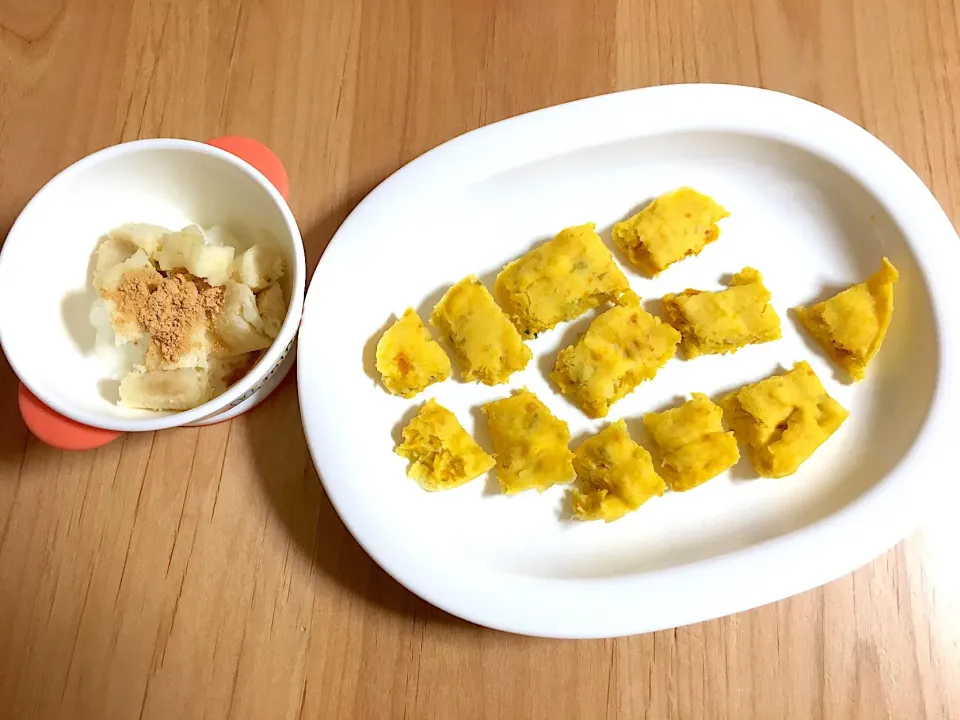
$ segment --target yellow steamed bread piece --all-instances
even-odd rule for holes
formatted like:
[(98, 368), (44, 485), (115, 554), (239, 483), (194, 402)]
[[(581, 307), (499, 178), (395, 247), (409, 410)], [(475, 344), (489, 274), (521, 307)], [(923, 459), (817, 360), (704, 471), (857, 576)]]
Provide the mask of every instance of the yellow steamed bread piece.
[(689, 490), (711, 479), (738, 462), (740, 455), (733, 432), (724, 432), (722, 425), (722, 410), (705, 395), (693, 392), (692, 399), (675, 408), (657, 413), (647, 413), (643, 418), (644, 425), (661, 454), (661, 473), (672, 490), (677, 491)]
[(650, 276), (655, 276), (672, 264), (688, 256), (696, 255), (708, 244), (716, 240), (719, 235), (718, 221), (728, 216), (728, 212), (711, 198), (688, 187), (683, 187), (663, 194), (634, 216), (615, 225), (612, 232), (613, 240), (634, 266)]
[(532, 353), (508, 317), (496, 303), (486, 287), (474, 276), (469, 276), (450, 288), (434, 308), (430, 321), (433, 326), (438, 328), (453, 348), (464, 381), (477, 380), (489, 386), (505, 382), (513, 372), (523, 369), (532, 357)]
[(495, 290), (498, 299), (523, 336), (529, 338), (562, 322), (575, 318), (604, 301), (616, 302), (630, 288), (627, 280), (596, 232), (593, 222), (584, 225), (566, 228), (549, 241), (534, 249), (518, 260), (508, 264), (497, 276)]
[(494, 467), (494, 459), (481, 448), (462, 427), (454, 414), (431, 399), (426, 403), (402, 431), (402, 443), (395, 448), (395, 452), (410, 461), (407, 475), (419, 483), (424, 489), (432, 491), (449, 489), (460, 486)]
[(572, 454), (568, 447), (570, 436), (567, 424), (554, 416), (544, 404), (531, 392), (525, 388), (508, 397), (488, 403), (481, 409), (488, 419), (489, 431), (493, 442), (497, 477), (504, 493), (513, 494), (530, 489), (542, 491), (555, 484), (570, 482), (573, 478)]
[(890, 323), (893, 311), (893, 287), (899, 277), (898, 272), (891, 262), (884, 256), (881, 269), (864, 282), (854, 285), (831, 298), (808, 308), (801, 306), (794, 309), (802, 323), (835, 362), (839, 365), (856, 381), (863, 379), (867, 366), (879, 350)]
[(376, 367), (381, 374), (384, 386), (392, 393), (407, 398), (412, 397), (434, 383), (444, 381), (451, 375), (451, 365), (449, 359), (440, 345), (431, 335), (413, 308), (409, 308), (382, 336), (377, 345), (376, 354)]
[(746, 446), (754, 469), (760, 476), (776, 478), (792, 474), (824, 442), (838, 429), (848, 416), (848, 412), (827, 394), (820, 381), (807, 362), (803, 361), (795, 364), (792, 370), (742, 387), (726, 396), (721, 402), (727, 422), (740, 442)]
[(606, 416), (612, 404), (632, 391), (638, 384), (655, 376), (657, 372), (674, 354), (681, 337), (679, 332), (640, 307), (639, 298), (633, 297), (633, 303), (614, 307), (596, 317), (587, 330), (577, 341), (560, 352), (550, 377), (564, 394), (580, 407), (589, 417), (598, 418)]
[(733, 352), (746, 345), (769, 342), (781, 338), (780, 319), (770, 303), (771, 294), (763, 284), (761, 273), (748, 266), (730, 280), (729, 289), (717, 292), (688, 289), (678, 294), (667, 294), (662, 301), (664, 314), (668, 322), (682, 334), (681, 348), (688, 360), (703, 354), (721, 354)]
[(572, 492), (572, 503), (574, 515), (582, 520), (603, 520), (608, 522), (619, 519), (627, 513), (635, 510), (652, 497), (662, 495), (667, 486), (656, 472), (650, 454), (630, 437), (624, 421), (620, 419), (585, 441), (575, 450), (573, 463), (577, 476), (577, 483)]

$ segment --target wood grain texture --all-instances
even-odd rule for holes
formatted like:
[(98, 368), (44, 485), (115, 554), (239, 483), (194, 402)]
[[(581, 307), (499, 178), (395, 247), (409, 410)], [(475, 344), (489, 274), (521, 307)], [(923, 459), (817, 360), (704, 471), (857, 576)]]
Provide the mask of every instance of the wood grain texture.
[[(96, 452), (74, 454), (52, 451), (29, 436), (17, 417), (13, 373), (0, 357), (0, 718), (678, 718), (940, 719), (960, 717), (960, 579), (954, 553), (960, 534), (946, 502), (917, 534), (854, 574), (775, 605), (700, 625), (609, 642), (559, 642), (510, 636), (469, 625), (428, 606), (383, 574), (349, 536), (327, 500), (306, 452), (292, 380), (257, 411), (229, 424), (124, 437)], [(0, 229), (5, 233), (30, 196), (57, 171), (95, 149), (138, 137), (249, 134), (274, 146), (291, 173), (293, 207), (313, 265), (346, 213), (379, 181), (412, 158), (454, 135), (518, 113), (603, 92), (659, 83), (705, 81), (759, 85), (815, 100), (862, 124), (897, 151), (924, 178), (952, 218), (960, 217), (960, 34), (953, 0), (276, 0), (0, 0)]]

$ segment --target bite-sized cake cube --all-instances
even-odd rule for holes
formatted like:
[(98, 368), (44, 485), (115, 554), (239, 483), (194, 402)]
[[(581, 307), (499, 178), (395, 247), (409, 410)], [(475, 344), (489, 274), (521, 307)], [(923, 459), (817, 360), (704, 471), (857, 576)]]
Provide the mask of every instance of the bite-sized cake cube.
[(753, 467), (760, 476), (776, 478), (792, 474), (824, 442), (836, 431), (848, 416), (848, 412), (828, 394), (807, 362), (803, 361), (795, 364), (792, 370), (742, 387), (726, 396), (720, 403), (727, 421), (740, 443), (746, 446)]
[(705, 354), (720, 354), (733, 352), (746, 345), (769, 342), (781, 338), (780, 319), (770, 302), (771, 294), (763, 284), (761, 273), (748, 266), (730, 280), (729, 289), (717, 292), (688, 289), (681, 293), (665, 295), (662, 302), (665, 319), (682, 334), (681, 348), (688, 359)]
[(706, 482), (737, 463), (740, 457), (734, 432), (724, 432), (722, 424), (722, 410), (705, 395), (693, 392), (692, 399), (675, 408), (657, 413), (647, 413), (642, 419), (651, 438), (658, 448), (661, 456), (661, 474), (673, 491), (686, 491)]
[[(94, 279), (94, 286), (101, 298), (108, 299), (119, 287), (126, 275), (131, 274), (143, 274), (144, 278), (151, 282), (157, 282), (162, 278), (145, 253), (138, 249), (131, 255), (121, 262), (111, 265), (96, 273)], [(110, 247), (106, 241), (101, 247)]]
[(555, 484), (570, 482), (573, 478), (572, 454), (568, 447), (570, 436), (567, 424), (554, 416), (546, 406), (531, 392), (525, 388), (508, 397), (488, 403), (481, 409), (487, 417), (496, 461), (496, 475), (505, 494), (513, 494), (530, 489), (542, 491)]
[(95, 287), (100, 286), (96, 279), (97, 275), (124, 262), (136, 253), (139, 248), (127, 238), (106, 236), (99, 242), (95, 256)]
[(206, 370), (201, 368), (181, 368), (153, 370), (138, 366), (124, 376), (119, 385), (120, 406), (164, 411), (179, 411), (194, 408), (212, 398)]
[(658, 197), (636, 215), (615, 225), (612, 234), (615, 243), (636, 267), (650, 276), (655, 276), (672, 264), (688, 256), (697, 255), (707, 244), (716, 240), (719, 235), (718, 221), (728, 216), (728, 212), (711, 198), (688, 187), (682, 187)]
[(211, 397), (215, 397), (223, 393), (249, 373), (256, 364), (260, 357), (260, 353), (252, 352), (245, 354), (226, 357), (208, 356), (207, 361), (207, 378), (210, 389)]
[(575, 318), (604, 301), (616, 302), (624, 292), (629, 291), (629, 284), (595, 230), (593, 222), (584, 225), (566, 228), (549, 241), (532, 250), (521, 258), (508, 264), (497, 276), (495, 287), (497, 298), (521, 334), (529, 338), (562, 322)]
[(186, 270), (196, 277), (205, 279), (209, 285), (214, 286), (224, 285), (230, 277), (235, 253), (235, 248), (228, 246), (219, 246), (204, 244), (198, 244), (191, 248), (190, 255), (187, 261)]
[(421, 409), (402, 431), (402, 443), (395, 448), (395, 452), (410, 461), (407, 472), (407, 476), (419, 483), (424, 489), (432, 491), (449, 489), (460, 486), (493, 468), (494, 460), (472, 438), (463, 428), (453, 413), (431, 399)]
[[(140, 322), (137, 313), (128, 307), (124, 308), (118, 293), (121, 285), (124, 281), (139, 278), (145, 286), (156, 287), (162, 279), (143, 250), (137, 248), (134, 253), (122, 261), (114, 264), (104, 263), (104, 268), (96, 272), (94, 278), (94, 286), (103, 303), (116, 337), (117, 346), (130, 342), (136, 342), (147, 334)], [(122, 253), (109, 238), (101, 244), (100, 248), (104, 254), (97, 257), (98, 264), (107, 259), (111, 261)]]
[(446, 380), (451, 374), (450, 361), (439, 343), (434, 339), (413, 308), (409, 308), (383, 335), (378, 342), (376, 352), (376, 365), (385, 387), (389, 392), (407, 398), (413, 397), (432, 384)]
[(464, 381), (477, 380), (488, 385), (506, 382), (512, 373), (523, 369), (533, 356), (517, 330), (486, 288), (473, 276), (469, 276), (450, 288), (434, 308), (430, 321), (445, 337), (452, 347)]
[(227, 279), (224, 289), (222, 310), (213, 318), (213, 324), (218, 340), (214, 349), (215, 354), (223, 356), (253, 352), (268, 348), (273, 340), (264, 330), (264, 324), (253, 292), (248, 286)]
[(190, 263), (194, 249), (204, 246), (204, 235), (200, 226), (190, 225), (178, 231), (166, 233), (160, 238), (158, 246), (151, 254), (151, 259), (158, 264), (160, 270), (171, 271), (179, 268), (186, 269)]
[(156, 225), (144, 223), (129, 223), (113, 229), (107, 234), (110, 240), (121, 243), (128, 243), (136, 248), (142, 249), (151, 258), (158, 251), (162, 237), (170, 231), (166, 228)]
[(867, 366), (879, 350), (891, 320), (893, 311), (893, 287), (898, 278), (898, 272), (891, 262), (884, 256), (881, 269), (864, 282), (852, 286), (829, 299), (808, 308), (801, 306), (795, 309), (798, 317), (806, 328), (836, 363), (841, 366), (856, 382), (864, 378)]
[(232, 260), (229, 271), (235, 281), (244, 283), (256, 292), (265, 289), (282, 277), (284, 273), (284, 263), (282, 254), (279, 248), (267, 242), (263, 242), (252, 246)]
[(283, 290), (279, 281), (256, 293), (256, 303), (263, 322), (263, 331), (269, 338), (276, 338), (286, 317), (287, 309), (287, 304), (284, 299)]
[(662, 495), (667, 486), (655, 470), (650, 454), (630, 437), (624, 421), (620, 419), (581, 444), (574, 453), (573, 465), (577, 476), (577, 482), (572, 494), (574, 516), (584, 520), (603, 520), (608, 522), (619, 519), (627, 513), (635, 510), (652, 497)]
[(148, 370), (167, 370), (181, 368), (193, 368), (206, 369), (209, 364), (215, 338), (209, 330), (205, 322), (200, 321), (192, 325), (189, 330), (185, 330), (183, 337), (183, 343), (177, 349), (178, 354), (164, 353), (161, 344), (155, 341), (149, 342), (143, 363), (144, 367)]
[(631, 304), (613, 307), (595, 318), (587, 330), (577, 341), (560, 352), (550, 377), (557, 385), (562, 393), (581, 408), (588, 416), (595, 418), (605, 417), (613, 403), (631, 392), (639, 384), (654, 377), (659, 369), (673, 356), (681, 336), (675, 329), (644, 310), (637, 301)]

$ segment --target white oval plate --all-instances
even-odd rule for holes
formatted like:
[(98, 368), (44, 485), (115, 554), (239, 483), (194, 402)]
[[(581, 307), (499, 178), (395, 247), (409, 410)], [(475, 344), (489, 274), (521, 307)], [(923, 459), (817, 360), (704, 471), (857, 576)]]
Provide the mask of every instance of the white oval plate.
[[(782, 94), (745, 87), (688, 85), (644, 89), (583, 100), (510, 119), (456, 138), (404, 167), (367, 196), (337, 232), (313, 277), (300, 330), (298, 376), (303, 420), (311, 453), (335, 508), (361, 545), (392, 576), (432, 604), (473, 622), (517, 633), (563, 637), (607, 637), (644, 632), (709, 619), (774, 601), (838, 577), (886, 550), (914, 527), (921, 504), (936, 499), (959, 421), (956, 269), (960, 268), (960, 243), (948, 219), (922, 181), (886, 146), (858, 126), (819, 106)], [(615, 405), (608, 420), (625, 417), (637, 438), (641, 414), (666, 407), (694, 390), (713, 396), (807, 358), (832, 395), (852, 412), (848, 422), (793, 476), (779, 480), (752, 479), (746, 462), (694, 491), (664, 495), (611, 525), (562, 519), (563, 487), (506, 498), (490, 476), (445, 493), (427, 493), (405, 477), (405, 462), (392, 452), (400, 428), (428, 396), (448, 407), (489, 451), (479, 406), (525, 384), (570, 425), (575, 442), (605, 424), (591, 421), (552, 390), (545, 378), (558, 350), (584, 329), (594, 313), (544, 334), (531, 343), (535, 359), (508, 384), (493, 388), (450, 380), (409, 401), (390, 396), (374, 381), (373, 355), (377, 338), (391, 316), (413, 305), (424, 319), (447, 286), (474, 272), (490, 285), (500, 267), (567, 226), (594, 220), (607, 242), (611, 226), (651, 198), (683, 184), (711, 194), (729, 210), (719, 241), (650, 281), (625, 268), (633, 288), (647, 300), (689, 287), (719, 290), (721, 278), (751, 264), (763, 273), (784, 326), (782, 341), (743, 349), (735, 355), (671, 361), (655, 378)], [(866, 382), (847, 385), (814, 345), (798, 330), (788, 309), (865, 278), (879, 267), (884, 254), (900, 269), (893, 323)]]

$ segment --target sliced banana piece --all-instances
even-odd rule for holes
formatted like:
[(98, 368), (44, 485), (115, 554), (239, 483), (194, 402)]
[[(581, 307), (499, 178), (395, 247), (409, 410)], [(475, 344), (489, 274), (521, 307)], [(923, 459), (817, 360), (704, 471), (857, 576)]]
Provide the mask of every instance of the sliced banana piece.
[(247, 285), (228, 280), (225, 287), (223, 308), (214, 321), (216, 331), (222, 342), (223, 348), (217, 353), (223, 356), (242, 354), (268, 348), (272, 340), (264, 331), (264, 324), (259, 312), (254, 294)]
[(197, 226), (188, 226), (179, 231), (165, 234), (160, 240), (159, 248), (153, 255), (161, 270), (168, 271), (179, 268), (187, 268), (191, 258), (193, 248), (204, 245), (204, 237), (201, 229)]
[(243, 354), (227, 357), (211, 357), (208, 362), (207, 372), (208, 376), (208, 383), (213, 397), (220, 395), (246, 375), (253, 367), (260, 356), (257, 352)]
[(151, 343), (147, 351), (143, 363), (148, 370), (161, 370), (183, 368), (197, 368), (207, 370), (209, 356), (212, 351), (213, 341), (205, 324), (199, 324), (191, 331), (187, 349), (175, 362), (166, 361), (155, 343)]
[(124, 275), (130, 272), (144, 272), (158, 280), (162, 278), (143, 250), (137, 250), (134, 254), (123, 261), (106, 268), (96, 273), (94, 279), (95, 288), (101, 296), (117, 289)]
[(114, 239), (130, 242), (151, 256), (159, 249), (161, 238), (170, 231), (166, 228), (152, 224), (142, 223), (128, 223), (110, 231), (109, 236)]
[(186, 267), (190, 273), (197, 277), (205, 278), (211, 286), (223, 285), (230, 278), (235, 251), (233, 247), (201, 244), (192, 246)]
[(206, 244), (216, 246), (227, 246), (235, 248), (240, 247), (240, 243), (233, 233), (225, 226), (221, 225), (215, 225), (203, 230), (204, 240)]
[[(108, 301), (98, 298), (92, 304), (89, 316), (90, 321), (96, 330), (95, 350), (97, 355), (108, 369), (111, 379), (119, 380), (135, 365), (144, 363), (149, 338), (145, 333), (141, 338), (126, 342), (118, 342), (117, 334), (114, 329), (109, 311), (106, 305)], [(140, 331), (138, 326), (135, 330)]]
[(120, 404), (128, 407), (155, 410), (186, 410), (200, 405), (210, 397), (206, 371), (198, 368), (184, 368), (164, 370), (148, 370), (143, 367), (138, 367), (124, 377), (119, 388)]
[(100, 296), (116, 336), (115, 341), (116, 346), (139, 340), (146, 334), (136, 317), (120, 311), (117, 305), (110, 297), (110, 293), (118, 288), (124, 276), (129, 273), (144, 273), (152, 279), (159, 281), (162, 277), (156, 270), (143, 250), (137, 250), (130, 258), (95, 274), (94, 285)]
[(100, 273), (114, 266), (122, 263), (134, 255), (139, 248), (128, 239), (115, 237), (108, 235), (101, 240), (96, 253), (96, 273)]
[(103, 306), (107, 313), (115, 336), (114, 341), (116, 348), (128, 343), (135, 343), (147, 337), (146, 331), (135, 317), (120, 311), (115, 302), (109, 299), (102, 299)]
[(277, 336), (286, 314), (286, 306), (284, 301), (282, 289), (278, 283), (274, 283), (257, 294), (257, 305), (263, 324), (264, 333), (273, 339)]
[(269, 286), (281, 277), (284, 271), (284, 265), (282, 256), (279, 250), (269, 245), (258, 243), (249, 248), (235, 259), (233, 269), (233, 279), (246, 285), (255, 292), (259, 291)]

